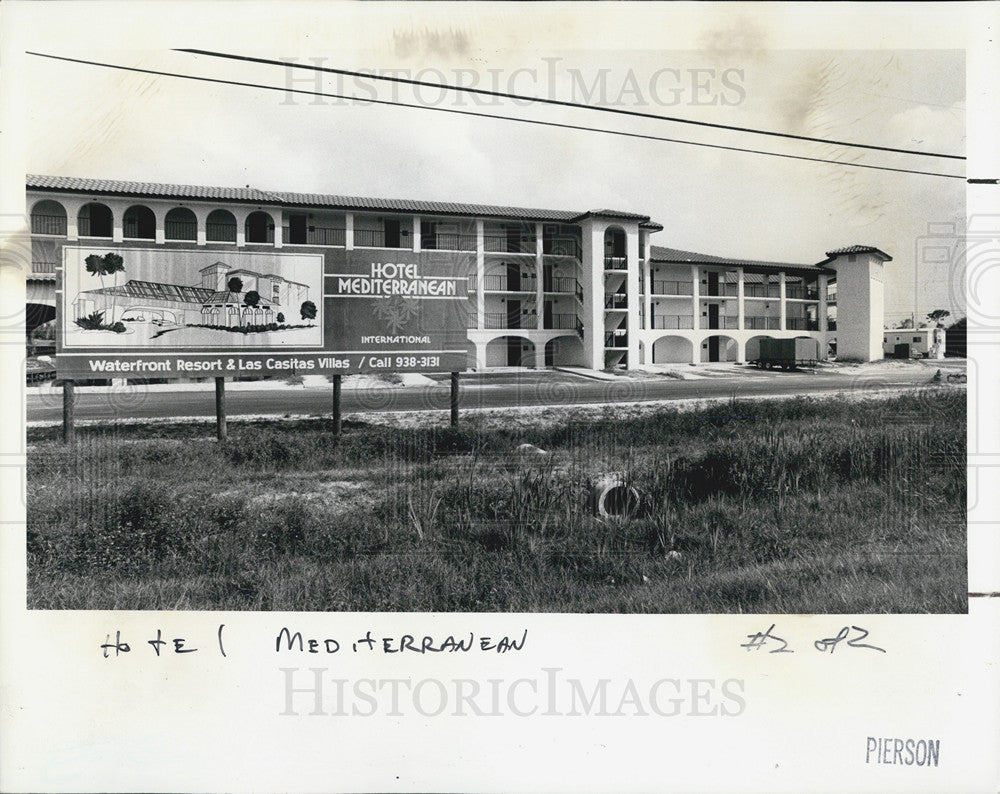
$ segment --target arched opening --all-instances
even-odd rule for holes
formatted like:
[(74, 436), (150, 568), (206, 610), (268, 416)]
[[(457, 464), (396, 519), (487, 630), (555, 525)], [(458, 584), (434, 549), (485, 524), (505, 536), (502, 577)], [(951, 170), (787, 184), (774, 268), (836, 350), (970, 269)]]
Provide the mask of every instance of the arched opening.
[(702, 341), (700, 359), (702, 363), (721, 362), (735, 362), (738, 357), (738, 344), (735, 339), (722, 335), (712, 335)]
[(31, 234), (66, 236), (67, 226), (67, 215), (63, 206), (58, 202), (51, 200), (42, 200), (34, 205), (31, 211)]
[(226, 210), (218, 209), (211, 212), (206, 219), (206, 242), (226, 242), (235, 243), (237, 234), (237, 223), (234, 215)]
[(758, 335), (750, 338), (745, 344), (745, 361), (752, 362), (758, 360), (760, 353), (761, 340), (772, 339), (773, 337), (766, 335)]
[(140, 205), (135, 205), (127, 209), (123, 216), (123, 237), (129, 239), (155, 239), (156, 222), (155, 215), (150, 208)]
[(604, 247), (605, 269), (620, 270), (625, 270), (627, 265), (627, 238), (624, 230), (616, 226), (606, 228), (604, 239)]
[(197, 218), (192, 210), (182, 207), (177, 207), (172, 209), (167, 213), (165, 221), (165, 240), (193, 241), (197, 239)]
[(656, 340), (653, 345), (653, 364), (684, 363), (690, 364), (693, 360), (693, 343), (688, 339), (678, 336), (664, 336)]
[(492, 340), (487, 344), (486, 353), (486, 367), (529, 367), (534, 365), (535, 347), (532, 341), (522, 336), (504, 336)]
[(78, 214), (78, 234), (82, 237), (93, 237), (108, 238), (112, 237), (113, 217), (110, 208), (100, 203), (94, 202), (82, 206)]
[(261, 211), (256, 211), (247, 216), (245, 227), (245, 240), (249, 243), (273, 243), (274, 239), (274, 221), (268, 213)]
[(577, 366), (582, 367), (586, 366), (585, 353), (582, 341), (577, 335), (567, 335), (553, 338), (546, 343), (544, 353), (545, 366)]

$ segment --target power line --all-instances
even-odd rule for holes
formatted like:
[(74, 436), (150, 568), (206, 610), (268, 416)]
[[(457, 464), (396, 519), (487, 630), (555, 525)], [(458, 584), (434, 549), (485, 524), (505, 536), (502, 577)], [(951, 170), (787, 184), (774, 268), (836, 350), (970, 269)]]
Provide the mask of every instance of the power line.
[(960, 160), (966, 160), (964, 156), (891, 147), (828, 139), (754, 128), (693, 120), (624, 109), (518, 94), (444, 83), (436, 83), (400, 77), (334, 68), (292, 63), (285, 61), (205, 50), (180, 48), (174, 51), (212, 57), (321, 72), (339, 75), (374, 79), (415, 86), (449, 90), (499, 98), (508, 98), (564, 107), (569, 107), (718, 129), (797, 140), (896, 153)]
[(601, 133), (623, 137), (672, 143), (721, 150), (756, 154), (794, 160), (823, 163), (856, 168), (957, 179), (965, 179), (960, 175), (889, 167), (788, 154), (692, 141), (638, 133), (492, 114), (474, 111), (418, 105), (389, 100), (384, 100), (277, 86), (133, 67), (29, 51), (25, 51), (28, 55), (66, 62), (150, 75), (170, 77), (198, 82), (253, 88), (290, 94), (297, 94), (349, 100), (358, 102), (456, 114), (460, 115), (564, 129)]

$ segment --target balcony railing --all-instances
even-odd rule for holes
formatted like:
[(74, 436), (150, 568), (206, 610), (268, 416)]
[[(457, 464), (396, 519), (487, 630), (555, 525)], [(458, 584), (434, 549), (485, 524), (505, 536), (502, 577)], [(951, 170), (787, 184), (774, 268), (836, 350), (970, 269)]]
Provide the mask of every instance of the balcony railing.
[(155, 239), (155, 230), (146, 230), (145, 234), (140, 234), (140, 226), (138, 222), (134, 220), (127, 220), (123, 222), (123, 238), (128, 239), (146, 239), (150, 240)]
[(544, 292), (549, 293), (574, 294), (582, 303), (583, 297), (583, 289), (581, 284), (576, 278), (568, 277), (553, 277), (544, 279), (543, 288)]
[(206, 241), (211, 242), (225, 242), (236, 243), (237, 229), (236, 224), (219, 223), (206, 223)]
[(628, 337), (627, 332), (616, 333), (616, 332), (605, 334), (605, 347), (615, 349), (627, 348), (628, 344)]
[(65, 216), (37, 214), (31, 214), (31, 231), (33, 234), (56, 235), (61, 235), (65, 236), (67, 232), (67, 220)]
[(34, 274), (55, 274), (56, 270), (56, 261), (32, 261), (31, 266), (31, 272)]
[(652, 295), (682, 296), (689, 296), (693, 295), (693, 283), (684, 281), (676, 281), (654, 280), (652, 283)]
[[(508, 237), (504, 235), (484, 235), (484, 252), (497, 253), (534, 254), (536, 251), (536, 242), (534, 238), (518, 238)], [(475, 239), (473, 235), (473, 246), (475, 243)]]
[(722, 329), (738, 329), (738, 318), (734, 316), (718, 316), (714, 321), (707, 317), (702, 318), (701, 328), (709, 330)]
[(786, 320), (786, 327), (788, 330), (819, 331), (819, 326), (818, 321), (807, 318), (802, 318), (788, 317)]
[(801, 300), (810, 300), (814, 301), (819, 299), (819, 294), (817, 289), (796, 285), (786, 285), (786, 298)]
[(576, 330), (580, 323), (578, 316), (574, 313), (555, 313), (544, 318), (544, 328), (550, 330)]
[(547, 256), (551, 256), (572, 257), (578, 260), (582, 258), (582, 251), (580, 243), (572, 239), (551, 239), (547, 240), (543, 239), (543, 254)]
[(476, 251), (477, 236), (473, 234), (439, 233), (441, 232), (421, 238), (421, 248), (428, 250), (443, 250)]
[[(197, 222), (187, 221), (166, 221), (164, 226), (165, 240), (174, 240), (191, 241), (197, 239)], [(273, 242), (273, 230), (271, 233), (271, 242)]]
[(744, 327), (748, 330), (780, 330), (780, 317), (758, 316), (746, 316), (744, 319)]
[(342, 228), (333, 228), (309, 226), (306, 231), (306, 236), (304, 240), (293, 240), (288, 226), (283, 226), (283, 243), (290, 245), (312, 245), (342, 247), (346, 246), (346, 230)]
[(78, 235), (82, 237), (87, 237), (112, 238), (110, 226), (102, 226), (102, 224), (92, 224), (90, 218), (78, 218)]
[(392, 240), (396, 244), (391, 245), (387, 244), (387, 237), (384, 230), (359, 229), (354, 229), (354, 245), (360, 247), (389, 248), (397, 249), (403, 247), (402, 240)]
[(484, 276), (484, 289), (488, 291), (521, 292), (534, 292), (536, 288), (536, 280), (534, 274), (526, 274), (517, 279), (512, 279), (507, 275), (499, 275), (495, 274)]
[(706, 289), (702, 294), (703, 297), (737, 297), (738, 292), (736, 284), (720, 284), (716, 285), (706, 285)]
[(653, 329), (694, 329), (694, 318), (690, 315), (653, 315)]
[(620, 292), (616, 292), (609, 295), (604, 298), (604, 309), (628, 309), (628, 296)]
[(744, 298), (779, 298), (779, 287), (776, 285), (768, 285), (768, 286), (753, 284), (745, 284), (744, 289)]
[(623, 256), (604, 256), (604, 270), (627, 270), (627, 257)]

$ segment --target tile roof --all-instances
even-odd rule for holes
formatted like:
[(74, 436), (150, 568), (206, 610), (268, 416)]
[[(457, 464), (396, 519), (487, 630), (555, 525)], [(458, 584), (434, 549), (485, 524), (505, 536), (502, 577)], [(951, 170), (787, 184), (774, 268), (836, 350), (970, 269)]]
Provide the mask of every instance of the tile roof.
[(267, 191), (249, 187), (241, 188), (212, 187), (51, 176), (27, 175), (26, 182), (27, 189), (113, 195), (216, 200), (303, 207), (325, 207), (333, 209), (355, 209), (392, 212), (410, 212), (430, 215), (492, 217), (508, 219), (563, 222), (575, 222), (591, 216), (615, 217), (648, 222), (650, 216), (605, 209), (586, 212), (453, 202), (361, 197), (311, 193)]
[(831, 258), (840, 255), (847, 254), (878, 253), (888, 261), (892, 261), (892, 257), (874, 246), (860, 245), (857, 244), (826, 252), (826, 257)]
[(724, 257), (658, 246), (650, 246), (650, 262), (706, 264), (739, 267), (748, 267), (781, 270), (805, 270), (823, 272), (832, 272), (813, 264), (802, 264)]
[(93, 289), (88, 292), (139, 298), (168, 300), (180, 302), (202, 303), (213, 294), (213, 289), (207, 288), (179, 285), (138, 280), (129, 280), (123, 285)]

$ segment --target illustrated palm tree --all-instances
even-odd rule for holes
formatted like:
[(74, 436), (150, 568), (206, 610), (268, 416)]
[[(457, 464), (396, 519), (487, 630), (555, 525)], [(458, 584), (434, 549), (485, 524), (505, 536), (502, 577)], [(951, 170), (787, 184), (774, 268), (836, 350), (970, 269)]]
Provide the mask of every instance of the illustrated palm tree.
[[(125, 270), (122, 257), (116, 253), (110, 252), (104, 256), (92, 255), (85, 258), (85, 267), (87, 272), (100, 278), (102, 291), (105, 287), (104, 280), (104, 275), (114, 275), (113, 286), (117, 287), (117, 273)], [(110, 301), (110, 315), (112, 322), (115, 315), (114, 311), (115, 305), (113, 292)]]

